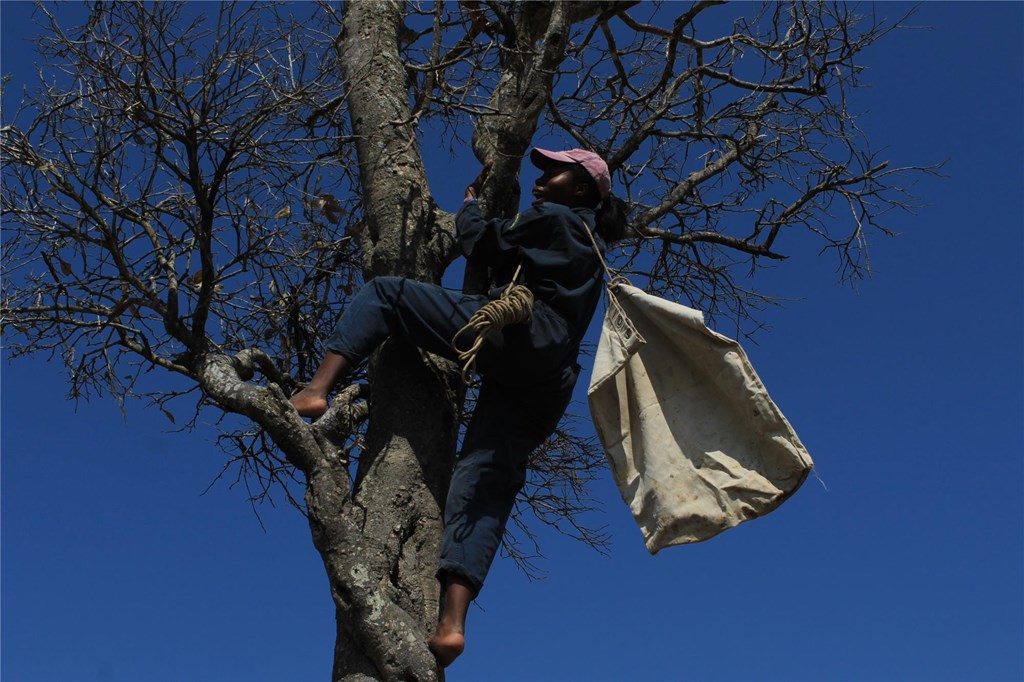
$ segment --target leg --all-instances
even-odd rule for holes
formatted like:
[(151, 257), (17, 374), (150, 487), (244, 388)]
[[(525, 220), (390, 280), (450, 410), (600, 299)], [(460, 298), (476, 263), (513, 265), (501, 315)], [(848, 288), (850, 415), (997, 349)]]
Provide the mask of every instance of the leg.
[(473, 598), (474, 590), (466, 580), (456, 575), (449, 575), (446, 581), (444, 609), (434, 635), (428, 641), (428, 646), (442, 667), (448, 667), (465, 649), (465, 624), (469, 606)]
[(343, 355), (328, 351), (322, 363), (309, 383), (300, 391), (290, 398), (290, 402), (302, 417), (311, 417), (315, 419), (323, 415), (328, 409), (327, 395), (333, 388), (351, 369), (353, 363)]
[[(514, 389), (485, 380), (454, 471), (445, 510), (439, 574), (449, 588), (436, 634), (428, 643), (442, 665), (448, 665), (465, 646), (465, 615), (470, 601), (479, 591), (500, 545), (506, 524), (518, 493), (525, 482), (528, 456), (551, 435), (569, 402), (576, 377), (576, 370), (567, 370), (567, 374), (547, 385)], [(439, 645), (444, 642), (454, 643), (452, 648), (442, 651)]]
[(450, 345), (453, 336), (488, 299), (484, 296), (467, 296), (431, 284), (394, 277), (379, 277), (366, 284), (352, 301), (326, 343), (328, 353), (309, 384), (292, 398), (291, 402), (301, 416), (317, 418), (327, 411), (327, 396), (337, 383), (389, 336), (398, 336), (430, 352), (454, 359), (455, 354)]
[(429, 352), (453, 359), (457, 356), (450, 345), (454, 334), (466, 324), (471, 316), (488, 301), (487, 296), (470, 296), (431, 284), (397, 277), (378, 277), (366, 284), (349, 305), (334, 331), (325, 344), (328, 349), (353, 360), (353, 364), (358, 364), (390, 336), (402, 338)]

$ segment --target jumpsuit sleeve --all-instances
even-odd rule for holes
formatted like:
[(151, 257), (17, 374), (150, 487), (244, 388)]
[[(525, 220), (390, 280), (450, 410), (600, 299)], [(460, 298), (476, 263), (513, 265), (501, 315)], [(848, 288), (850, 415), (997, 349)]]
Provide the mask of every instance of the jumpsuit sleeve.
[(476, 201), (466, 201), (456, 216), (456, 228), (457, 236), (462, 253), (470, 261), (487, 266), (492, 266), (498, 253), (496, 236), (508, 221), (499, 219), (485, 220)]
[(468, 260), (492, 267), (519, 257), (523, 248), (551, 248), (558, 239), (559, 228), (566, 229), (569, 225), (561, 225), (565, 220), (559, 220), (551, 206), (543, 204), (531, 207), (511, 220), (498, 219), (488, 220), (484, 219), (476, 202), (466, 202), (455, 218), (459, 242), (464, 255)]

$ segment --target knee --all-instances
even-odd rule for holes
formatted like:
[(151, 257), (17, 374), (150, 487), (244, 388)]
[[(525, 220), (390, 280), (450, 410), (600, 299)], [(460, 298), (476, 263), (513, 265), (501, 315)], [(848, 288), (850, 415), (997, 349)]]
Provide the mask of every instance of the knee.
[(393, 297), (400, 289), (405, 279), (397, 276), (377, 276), (366, 283), (365, 288), (369, 289), (379, 297), (386, 298)]
[(479, 452), (463, 452), (456, 464), (456, 468), (452, 479), (452, 490), (484, 499), (503, 501), (514, 497), (526, 482), (527, 470), (525, 458), (513, 457), (508, 453), (496, 453), (490, 450)]

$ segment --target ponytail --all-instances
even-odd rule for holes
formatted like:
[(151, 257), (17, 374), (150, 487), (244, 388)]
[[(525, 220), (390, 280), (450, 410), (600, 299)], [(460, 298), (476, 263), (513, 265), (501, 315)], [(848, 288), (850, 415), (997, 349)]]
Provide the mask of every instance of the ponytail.
[(628, 227), (628, 206), (624, 200), (609, 193), (595, 208), (596, 223), (595, 230), (607, 245), (617, 242), (625, 237)]
[(588, 195), (584, 205), (592, 206), (595, 213), (595, 232), (609, 245), (624, 238), (628, 230), (628, 206), (625, 201), (610, 193), (601, 200), (600, 191), (594, 178), (584, 166), (579, 163), (560, 164), (573, 173), (574, 181), (584, 184), (588, 189)]

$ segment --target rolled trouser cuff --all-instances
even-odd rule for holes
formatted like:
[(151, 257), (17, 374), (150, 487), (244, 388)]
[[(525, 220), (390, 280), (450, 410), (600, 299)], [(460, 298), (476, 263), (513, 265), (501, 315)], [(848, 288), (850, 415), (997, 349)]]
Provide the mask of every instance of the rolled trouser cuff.
[(476, 598), (483, 586), (482, 582), (470, 575), (468, 571), (462, 566), (454, 562), (442, 560), (439, 568), (436, 573), (436, 577), (441, 584), (442, 588), (446, 587), (449, 576), (457, 576), (468, 582), (473, 594), (473, 598)]

